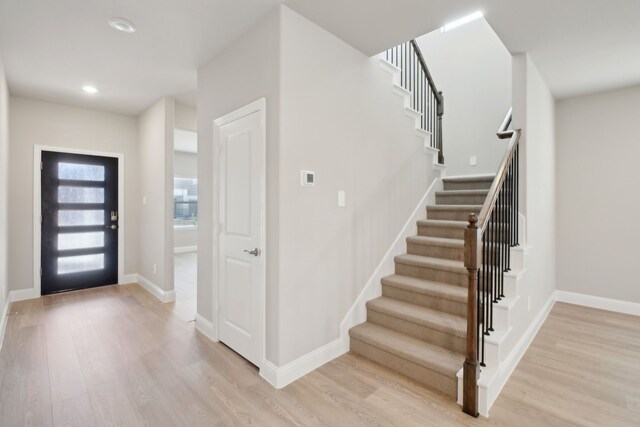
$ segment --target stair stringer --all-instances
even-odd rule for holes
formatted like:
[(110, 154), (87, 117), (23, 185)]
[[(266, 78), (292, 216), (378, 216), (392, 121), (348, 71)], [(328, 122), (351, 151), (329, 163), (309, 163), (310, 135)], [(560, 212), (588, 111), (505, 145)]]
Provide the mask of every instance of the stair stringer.
[(390, 63), (381, 54), (380, 59), (380, 67), (391, 75), (392, 79), (392, 88), (393, 92), (403, 99), (403, 105), (405, 113), (409, 118), (413, 119), (416, 134), (423, 142), (425, 153), (432, 156), (433, 169), (441, 172), (440, 178), (445, 178), (446, 167), (438, 162), (438, 158), (439, 150), (431, 147), (431, 132), (424, 130), (419, 126), (422, 118), (422, 114), (411, 107), (411, 98), (412, 92), (401, 86), (401, 69)]
[[(478, 408), (480, 415), (487, 417), (492, 406), (530, 342), (527, 338), (530, 334), (528, 330), (519, 335), (513, 326), (518, 324), (518, 319), (527, 315), (528, 311), (528, 304), (523, 295), (527, 294), (522, 287), (525, 282), (523, 279), (526, 273), (526, 258), (530, 248), (526, 243), (524, 232), (525, 228), (525, 219), (523, 215), (519, 214), (520, 245), (511, 249), (511, 271), (504, 274), (504, 285), (505, 297), (494, 306), (493, 333), (485, 338), (485, 359), (486, 367), (481, 367), (478, 383)], [(463, 368), (457, 372), (458, 382), (458, 403), (462, 406), (463, 384)], [(532, 327), (539, 322), (534, 321)]]

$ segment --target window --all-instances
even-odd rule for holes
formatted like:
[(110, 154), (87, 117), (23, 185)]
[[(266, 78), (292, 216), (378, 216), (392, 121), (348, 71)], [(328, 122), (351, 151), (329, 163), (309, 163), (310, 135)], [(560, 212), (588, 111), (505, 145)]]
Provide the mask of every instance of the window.
[(187, 178), (182, 178), (174, 177), (174, 227), (178, 228), (187, 227), (195, 227), (197, 224), (198, 200), (197, 179)]

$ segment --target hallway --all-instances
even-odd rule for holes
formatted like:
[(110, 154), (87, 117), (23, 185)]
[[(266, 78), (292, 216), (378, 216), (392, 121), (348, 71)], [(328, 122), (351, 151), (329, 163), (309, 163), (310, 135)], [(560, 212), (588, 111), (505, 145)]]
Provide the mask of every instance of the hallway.
[(173, 311), (185, 321), (191, 321), (195, 320), (197, 309), (197, 252), (187, 252), (185, 253), (176, 253), (174, 260), (174, 284), (176, 295), (175, 302), (172, 303)]
[(448, 398), (353, 354), (344, 355), (279, 391), (260, 378), (255, 368), (222, 344), (215, 344), (196, 332), (192, 322), (185, 322), (138, 285), (112, 286), (56, 295), (13, 304), (0, 357), (0, 426), (98, 425), (221, 426), (252, 424), (263, 426), (297, 425), (362, 426), (378, 425), (501, 426), (635, 425), (640, 416), (640, 368), (636, 362), (640, 356), (640, 324), (637, 318), (558, 303), (493, 408), (489, 419), (472, 419)]

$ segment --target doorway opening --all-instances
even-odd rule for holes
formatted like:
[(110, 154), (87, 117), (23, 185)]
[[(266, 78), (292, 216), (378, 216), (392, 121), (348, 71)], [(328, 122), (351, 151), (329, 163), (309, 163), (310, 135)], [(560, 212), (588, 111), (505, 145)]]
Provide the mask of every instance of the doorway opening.
[[(198, 210), (197, 133), (194, 129), (176, 128), (174, 132), (173, 184), (174, 238), (174, 287), (176, 296), (174, 306), (175, 313), (187, 322), (195, 320), (197, 309), (197, 244)], [(176, 108), (176, 115), (190, 113), (195, 116), (195, 110)], [(176, 123), (187, 122), (176, 117)]]

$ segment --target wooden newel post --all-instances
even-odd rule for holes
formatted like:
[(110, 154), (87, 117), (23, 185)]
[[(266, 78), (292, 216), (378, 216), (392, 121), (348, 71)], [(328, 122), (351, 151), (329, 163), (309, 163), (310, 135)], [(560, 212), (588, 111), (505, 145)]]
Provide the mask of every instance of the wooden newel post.
[(468, 219), (469, 224), (465, 231), (465, 266), (468, 271), (467, 327), (466, 338), (466, 351), (463, 372), (463, 411), (468, 414), (477, 417), (478, 415), (478, 386), (479, 370), (477, 344), (478, 337), (477, 333), (478, 329), (478, 296), (477, 291), (478, 269), (478, 216), (475, 214), (470, 214)]

